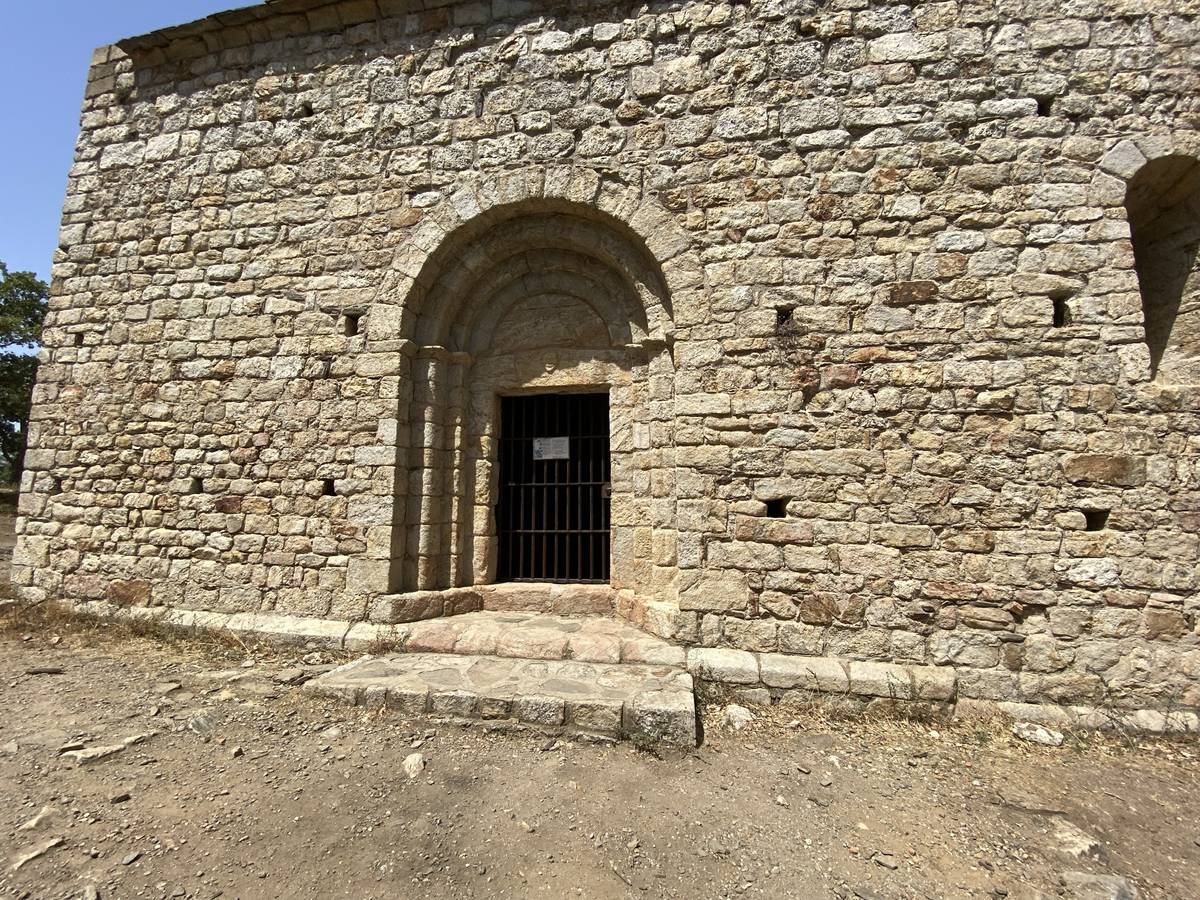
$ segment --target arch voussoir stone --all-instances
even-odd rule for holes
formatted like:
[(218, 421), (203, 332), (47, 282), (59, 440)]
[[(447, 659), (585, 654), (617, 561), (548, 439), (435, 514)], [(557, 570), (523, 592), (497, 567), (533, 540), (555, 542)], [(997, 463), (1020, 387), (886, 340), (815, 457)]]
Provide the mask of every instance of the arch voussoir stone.
[(622, 293), (613, 283), (605, 284), (588, 276), (568, 270), (548, 271), (543, 269), (534, 274), (527, 274), (507, 282), (489, 293), (491, 300), (487, 309), (477, 313), (474, 321), (461, 325), (465, 334), (463, 349), (474, 354), (484, 352), (490, 346), (491, 338), (497, 326), (521, 299), (557, 294), (576, 298), (591, 308), (598, 318), (608, 324), (610, 331), (610, 340), (615, 340), (624, 325), (623, 334), (626, 341), (632, 339), (628, 306)]

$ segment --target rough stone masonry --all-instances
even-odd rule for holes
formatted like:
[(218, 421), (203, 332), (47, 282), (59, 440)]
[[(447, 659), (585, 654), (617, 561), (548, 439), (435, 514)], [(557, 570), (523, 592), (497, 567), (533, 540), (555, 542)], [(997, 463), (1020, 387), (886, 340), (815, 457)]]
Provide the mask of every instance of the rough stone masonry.
[(23, 599), (390, 624), (572, 595), (570, 588), (497, 585), (498, 400), (512, 394), (607, 391), (611, 408), (611, 583), (581, 595), (679, 644), (706, 649), (704, 677), (769, 687), (839, 686), (849, 671), (887, 695), (896, 671), (946, 675), (925, 697), (1165, 712), (1200, 708), (1200, 49), (1200, 3), (1195, 0), (754, 0), (750, 2), (542, 3), (525, 0), (280, 0), (100, 48), (93, 59), (63, 218), (22, 492), (13, 578)]

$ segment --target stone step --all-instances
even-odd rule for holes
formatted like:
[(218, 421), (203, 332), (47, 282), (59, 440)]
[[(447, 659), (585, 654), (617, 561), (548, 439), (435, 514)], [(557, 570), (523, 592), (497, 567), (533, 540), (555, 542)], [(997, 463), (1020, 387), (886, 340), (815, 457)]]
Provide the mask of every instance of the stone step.
[(606, 584), (575, 584), (527, 583), (506, 583), (477, 587), (485, 611), (526, 611), (569, 616), (588, 615), (612, 615), (617, 603), (618, 592)]
[(502, 612), (485, 611), (394, 626), (394, 648), (404, 652), (458, 654), (544, 660), (570, 660), (608, 664), (629, 663), (686, 667), (685, 650), (647, 633), (623, 621), (609, 617), (563, 616), (520, 611)]
[(513, 722), (540, 730), (574, 733), (613, 739), (628, 739), (640, 745), (665, 745), (690, 748), (696, 746), (696, 717), (692, 677), (674, 666), (583, 662), (576, 660), (539, 660), (439, 653), (409, 653), (365, 657), (306, 683), (305, 691), (367, 708), (386, 707), (409, 713), (426, 713), (464, 721)]
[(505, 583), (436, 590), (415, 591), (381, 596), (373, 601), (369, 614), (370, 622), (387, 624), (418, 621), (431, 617), (450, 616), (482, 610), (495, 611), (523, 611), (570, 616), (587, 615), (612, 615), (621, 601), (630, 606), (637, 600), (631, 591), (618, 591), (608, 585), (533, 583)]

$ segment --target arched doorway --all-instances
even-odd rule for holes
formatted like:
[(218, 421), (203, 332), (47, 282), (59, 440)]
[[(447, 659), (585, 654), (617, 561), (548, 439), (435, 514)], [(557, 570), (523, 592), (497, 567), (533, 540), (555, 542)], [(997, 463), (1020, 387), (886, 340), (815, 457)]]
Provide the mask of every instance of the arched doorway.
[[(674, 414), (674, 369), (671, 354), (671, 303), (660, 268), (639, 237), (620, 221), (583, 204), (539, 198), (492, 208), (455, 229), (429, 254), (406, 299), (400, 324), (409, 360), (411, 396), (401, 396), (400, 463), (391, 582), (393, 591), (435, 590), (494, 583), (500, 579), (598, 581), (654, 593), (669, 580), (675, 512), (673, 458), (669, 452)], [(524, 496), (543, 508), (535, 515), (513, 511)], [(603, 542), (584, 536), (607, 528)], [(540, 548), (529, 545), (528, 534), (539, 534)]]

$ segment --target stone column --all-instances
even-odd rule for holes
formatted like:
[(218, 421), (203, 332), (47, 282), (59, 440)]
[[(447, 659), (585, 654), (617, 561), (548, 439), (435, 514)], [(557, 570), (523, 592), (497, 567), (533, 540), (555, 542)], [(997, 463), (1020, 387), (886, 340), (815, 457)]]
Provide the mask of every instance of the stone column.
[(412, 419), (416, 363), (414, 359), (418, 347), (410, 341), (400, 341), (400, 351), (404, 358), (400, 368), (395, 400), (397, 412), (394, 437), (396, 445), (395, 466), (392, 477), (393, 512), (390, 539), (390, 567), (388, 583), (389, 593), (401, 592), (409, 588), (413, 582), (413, 568), (407, 551), (411, 510), (419, 506), (419, 500), (411, 495), (410, 477), (416, 458), (412, 443), (413, 432)]
[(649, 387), (647, 403), (649, 408), (648, 437), (647, 447), (656, 456), (651, 478), (651, 492), (653, 508), (652, 562), (653, 574), (649, 594), (655, 600), (677, 600), (678, 575), (677, 530), (678, 505), (675, 442), (675, 373), (671, 348), (665, 343), (646, 341), (644, 345), (648, 357)]
[(443, 347), (423, 347), (418, 350), (413, 365), (413, 402), (411, 452), (412, 468), (410, 472), (407, 560), (406, 569), (411, 573), (404, 582), (407, 589), (437, 590), (444, 517), (444, 477), (441, 472), (445, 427), (443, 423), (445, 399), (447, 356)]
[(452, 353), (447, 360), (444, 463), (445, 467), (444, 493), (447, 501), (445, 505), (447, 513), (442, 543), (444, 557), (439, 568), (441, 585), (446, 588), (471, 584), (471, 561), (466, 557), (467, 537), (471, 529), (471, 499), (468, 495), (466, 405), (468, 401), (467, 390), (472, 357), (465, 353)]

